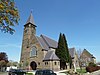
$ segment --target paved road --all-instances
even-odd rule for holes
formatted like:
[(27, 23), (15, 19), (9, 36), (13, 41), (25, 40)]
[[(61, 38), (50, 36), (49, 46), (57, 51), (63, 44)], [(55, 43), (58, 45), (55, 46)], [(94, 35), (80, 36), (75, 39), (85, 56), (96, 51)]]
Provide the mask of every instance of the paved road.
[(0, 75), (8, 75), (8, 73), (3, 73), (1, 74)]

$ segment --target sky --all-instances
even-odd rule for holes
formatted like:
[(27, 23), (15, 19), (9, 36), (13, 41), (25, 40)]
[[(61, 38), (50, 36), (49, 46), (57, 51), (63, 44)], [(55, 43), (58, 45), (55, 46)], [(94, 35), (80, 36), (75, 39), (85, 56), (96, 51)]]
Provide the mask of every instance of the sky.
[(57, 41), (58, 41), (59, 36), (60, 32), (65, 34), (66, 36), (67, 41), (69, 48), (74, 47), (77, 49), (75, 50), (83, 50), (84, 48), (86, 49), (92, 54), (96, 57), (98, 63), (100, 60), (100, 23), (100, 0), (15, 0), (15, 3), (18, 8), (20, 15), (20, 20), (18, 25), (15, 25), (14, 29), (17, 31), (12, 35), (11, 35), (7, 33), (0, 32), (0, 52), (6, 52), (8, 56), (8, 59), (11, 60), (16, 61), (20, 61), (21, 47), (22, 46), (23, 30), (25, 24), (29, 16), (31, 11), (33, 11), (33, 15), (35, 23), (37, 27), (36, 29), (36, 33), (39, 37), (42, 33), (43, 34)]

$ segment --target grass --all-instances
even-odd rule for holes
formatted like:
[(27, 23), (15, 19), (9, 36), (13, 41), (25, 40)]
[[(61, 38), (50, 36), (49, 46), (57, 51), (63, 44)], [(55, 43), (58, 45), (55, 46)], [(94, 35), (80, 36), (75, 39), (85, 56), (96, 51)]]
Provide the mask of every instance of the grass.
[(35, 75), (32, 73), (26, 73), (26, 75)]
[(5, 72), (0, 72), (0, 74), (4, 73)]
[(81, 71), (81, 69), (77, 69), (77, 72), (80, 73), (86, 73), (86, 69), (82, 69)]

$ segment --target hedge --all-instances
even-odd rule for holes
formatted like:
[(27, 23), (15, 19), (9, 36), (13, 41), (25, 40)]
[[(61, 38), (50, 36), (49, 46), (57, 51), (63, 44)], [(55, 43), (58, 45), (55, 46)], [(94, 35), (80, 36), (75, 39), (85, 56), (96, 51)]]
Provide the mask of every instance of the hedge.
[(100, 66), (88, 66), (87, 68), (86, 66), (86, 71), (89, 72), (93, 72), (99, 70), (100, 70)]

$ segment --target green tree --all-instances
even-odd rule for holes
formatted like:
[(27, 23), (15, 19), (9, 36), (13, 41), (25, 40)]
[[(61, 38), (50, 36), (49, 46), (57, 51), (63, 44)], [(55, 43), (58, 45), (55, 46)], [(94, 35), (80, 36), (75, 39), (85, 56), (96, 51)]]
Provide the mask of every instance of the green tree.
[(18, 66), (18, 62), (13, 62), (13, 66), (17, 67)]
[(70, 68), (71, 68), (72, 62), (71, 55), (70, 57), (68, 46), (66, 38), (64, 34), (63, 34), (64, 46), (65, 44), (64, 48), (65, 47), (67, 59), (66, 58), (66, 62), (70, 64)]
[(18, 24), (19, 18), (19, 13), (17, 7), (16, 8), (14, 0), (0, 0), (0, 30), (5, 33), (9, 33), (12, 34), (16, 31), (12, 28), (16, 25), (14, 24)]
[(4, 67), (5, 68), (7, 66), (8, 60), (7, 54), (4, 52), (0, 52), (0, 69), (2, 72)]
[(8, 57), (6, 53), (4, 52), (0, 52), (0, 61), (3, 60), (5, 60), (5, 62), (8, 62)]
[(7, 64), (8, 67), (13, 66), (18, 67), (18, 62), (10, 60), (9, 61)]
[(66, 62), (68, 63), (70, 59), (68, 58), (70, 58), (70, 54), (69, 53), (67, 41), (65, 35), (63, 33), (63, 41), (65, 49), (66, 55), (65, 53), (66, 57)]
[(60, 68), (61, 68), (65, 69), (66, 65), (66, 63), (69, 63), (70, 59), (69, 50), (68, 52), (68, 47), (65, 35), (60, 33), (59, 39), (58, 42), (58, 46), (55, 53), (56, 53), (56, 54), (60, 59)]
[(18, 66), (20, 68), (23, 66), (22, 63), (19, 63)]
[(59, 38), (58, 42), (58, 46), (56, 50), (56, 54), (60, 59), (61, 61), (65, 62), (66, 61), (66, 57), (64, 48), (65, 48), (63, 44), (65, 44), (63, 42), (63, 38), (61, 32)]

